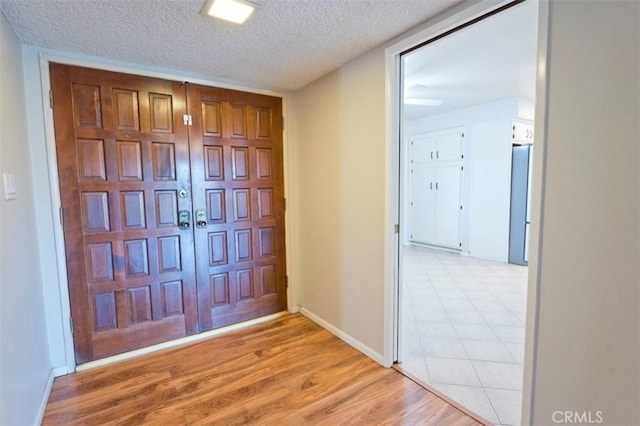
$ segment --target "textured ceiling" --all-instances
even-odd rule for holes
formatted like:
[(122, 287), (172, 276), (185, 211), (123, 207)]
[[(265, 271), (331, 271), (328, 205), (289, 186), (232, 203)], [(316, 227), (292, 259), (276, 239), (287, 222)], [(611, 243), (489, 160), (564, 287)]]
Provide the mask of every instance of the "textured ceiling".
[(280, 90), (297, 89), (403, 32), (461, 2), (461, 0), (260, 0), (258, 9), (246, 24), (241, 26), (211, 19), (199, 14), (206, 0), (0, 0), (0, 8), (23, 43), (141, 64), (184, 71), (211, 79), (230, 81), (258, 87)]
[(427, 115), (432, 115), (485, 103), (516, 97), (529, 102), (534, 102), (537, 65), (537, 29), (538, 15), (536, 2), (527, 1), (488, 18), (404, 56), (405, 84), (405, 96), (443, 100), (440, 106), (405, 106), (405, 117), (410, 120)]

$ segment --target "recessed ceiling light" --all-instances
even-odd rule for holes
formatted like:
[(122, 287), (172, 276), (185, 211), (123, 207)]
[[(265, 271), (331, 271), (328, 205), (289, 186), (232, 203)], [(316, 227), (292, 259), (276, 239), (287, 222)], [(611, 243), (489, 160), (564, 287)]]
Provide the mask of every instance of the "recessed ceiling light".
[(438, 106), (442, 104), (444, 100), (438, 99), (415, 98), (404, 98), (404, 104), (406, 105), (410, 105), (433, 106)]
[(203, 9), (203, 13), (209, 16), (240, 24), (244, 23), (253, 12), (256, 6), (244, 0), (208, 0)]

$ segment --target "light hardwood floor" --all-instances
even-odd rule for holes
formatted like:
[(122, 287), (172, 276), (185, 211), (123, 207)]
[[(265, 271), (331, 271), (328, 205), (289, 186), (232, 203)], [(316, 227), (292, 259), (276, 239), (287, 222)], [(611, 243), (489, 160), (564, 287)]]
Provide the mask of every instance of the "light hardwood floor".
[(476, 421), (394, 370), (382, 367), (301, 315), (290, 315), (283, 318), (193, 344), (62, 377), (55, 380), (44, 418), (43, 425), (96, 424), (160, 424), (164, 425), (195, 424), (317, 425), (376, 424), (478, 425)]

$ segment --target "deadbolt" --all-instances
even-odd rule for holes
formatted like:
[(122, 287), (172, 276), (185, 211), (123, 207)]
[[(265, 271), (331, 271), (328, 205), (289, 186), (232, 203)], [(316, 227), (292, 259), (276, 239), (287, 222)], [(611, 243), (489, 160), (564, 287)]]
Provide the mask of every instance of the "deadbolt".
[(178, 193), (179, 197), (182, 198), (186, 198), (188, 194), (187, 190), (185, 189), (180, 189)]
[(207, 224), (207, 220), (206, 213), (203, 209), (199, 209), (197, 210), (196, 211), (196, 226), (201, 229), (206, 228)]
[(178, 220), (179, 218), (178, 224), (180, 229), (182, 230), (186, 230), (190, 229), (190, 212), (187, 210), (180, 210)]

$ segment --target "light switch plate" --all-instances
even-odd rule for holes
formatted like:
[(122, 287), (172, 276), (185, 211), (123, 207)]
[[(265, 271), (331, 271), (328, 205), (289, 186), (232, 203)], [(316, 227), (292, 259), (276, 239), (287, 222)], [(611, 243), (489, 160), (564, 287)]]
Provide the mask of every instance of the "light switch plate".
[(4, 188), (5, 194), (5, 200), (14, 200), (17, 198), (17, 194), (15, 180), (15, 175), (11, 173), (3, 173)]

